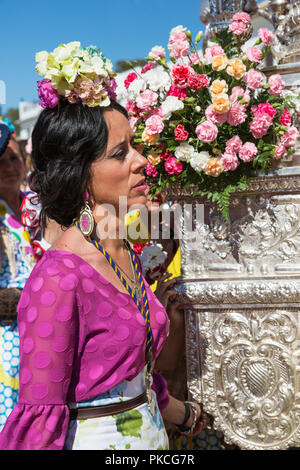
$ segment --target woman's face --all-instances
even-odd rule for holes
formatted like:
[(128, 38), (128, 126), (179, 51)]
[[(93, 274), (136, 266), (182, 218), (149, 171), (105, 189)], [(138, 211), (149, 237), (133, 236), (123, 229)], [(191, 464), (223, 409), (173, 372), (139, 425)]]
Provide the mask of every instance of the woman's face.
[(103, 204), (112, 204), (117, 211), (119, 207), (119, 196), (127, 197), (127, 208), (135, 204), (140, 204), (145, 205), (147, 201), (146, 192), (148, 188), (145, 182), (144, 170), (147, 164), (147, 159), (142, 156), (134, 147), (134, 135), (125, 116), (116, 110), (105, 111), (105, 119), (108, 129), (108, 142), (107, 147), (103, 155), (91, 165), (91, 189), (96, 206)]
[(18, 143), (14, 140), (10, 139), (8, 146), (6, 150), (0, 159), (0, 195), (4, 198), (7, 193), (13, 191), (19, 191), (22, 182), (25, 176), (25, 167), (23, 158), (20, 151)]

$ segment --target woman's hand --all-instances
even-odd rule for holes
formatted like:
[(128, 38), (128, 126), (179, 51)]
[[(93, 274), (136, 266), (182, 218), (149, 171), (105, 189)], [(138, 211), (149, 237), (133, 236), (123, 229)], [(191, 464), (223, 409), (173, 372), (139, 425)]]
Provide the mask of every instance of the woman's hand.
[[(169, 402), (166, 408), (161, 412), (163, 419), (169, 422), (175, 424), (179, 429), (182, 424), (185, 428), (189, 428), (193, 426), (194, 422), (196, 422), (191, 432), (184, 433), (190, 436), (194, 436), (199, 434), (204, 428), (206, 424), (206, 416), (203, 412), (200, 404), (193, 402), (187, 402), (190, 407), (190, 416), (185, 423), (186, 412), (186, 408), (185, 403), (171, 396)], [(195, 410), (197, 415), (194, 415), (193, 407)], [(189, 403), (192, 403), (192, 407)]]
[(167, 310), (168, 305), (170, 300), (175, 300), (179, 293), (175, 290), (173, 288), (177, 281), (177, 279), (176, 278), (168, 279), (171, 275), (170, 273), (166, 272), (157, 280), (157, 286), (155, 292), (156, 297), (157, 297), (160, 302), (164, 307)]

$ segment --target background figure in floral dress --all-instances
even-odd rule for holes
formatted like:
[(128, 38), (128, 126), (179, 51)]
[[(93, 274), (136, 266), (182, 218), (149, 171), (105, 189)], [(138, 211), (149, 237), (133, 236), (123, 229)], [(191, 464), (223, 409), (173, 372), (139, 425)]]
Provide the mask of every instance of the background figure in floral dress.
[(19, 378), (19, 336), (17, 322), (17, 304), (23, 288), (35, 263), (32, 249), (30, 243), (29, 234), (25, 231), (21, 221), (21, 214), (20, 207), (25, 195), (20, 192), (20, 187), (25, 175), (24, 160), (17, 142), (13, 136), (13, 129), (9, 123), (1, 121), (0, 126), (0, 248), (0, 264), (1, 268), (0, 283), (0, 431), (18, 400)]

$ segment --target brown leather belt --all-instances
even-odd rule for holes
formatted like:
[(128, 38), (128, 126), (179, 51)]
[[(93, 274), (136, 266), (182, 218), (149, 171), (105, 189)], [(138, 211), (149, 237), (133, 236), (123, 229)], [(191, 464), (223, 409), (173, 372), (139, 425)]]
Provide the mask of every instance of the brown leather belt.
[(85, 407), (71, 408), (69, 409), (70, 413), (70, 420), (82, 420), (113, 415), (127, 411), (147, 402), (147, 396), (145, 390), (142, 394), (132, 399), (121, 402), (115, 403), (110, 405), (96, 406)]

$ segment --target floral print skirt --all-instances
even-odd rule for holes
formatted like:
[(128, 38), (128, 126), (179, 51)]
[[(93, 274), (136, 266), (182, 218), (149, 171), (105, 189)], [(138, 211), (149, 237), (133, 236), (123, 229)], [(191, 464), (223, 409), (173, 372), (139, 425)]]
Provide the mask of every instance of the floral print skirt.
[[(168, 438), (155, 396), (156, 410), (154, 417), (150, 414), (147, 403), (142, 404), (135, 408), (128, 411), (107, 417), (95, 418), (83, 420), (70, 420), (64, 450), (168, 450), (169, 446)], [(144, 381), (145, 375), (145, 369), (140, 374), (131, 381), (124, 381), (109, 391), (89, 401), (75, 404), (69, 404), (70, 407), (94, 406), (98, 406), (116, 403), (130, 399), (144, 392), (145, 386)]]

